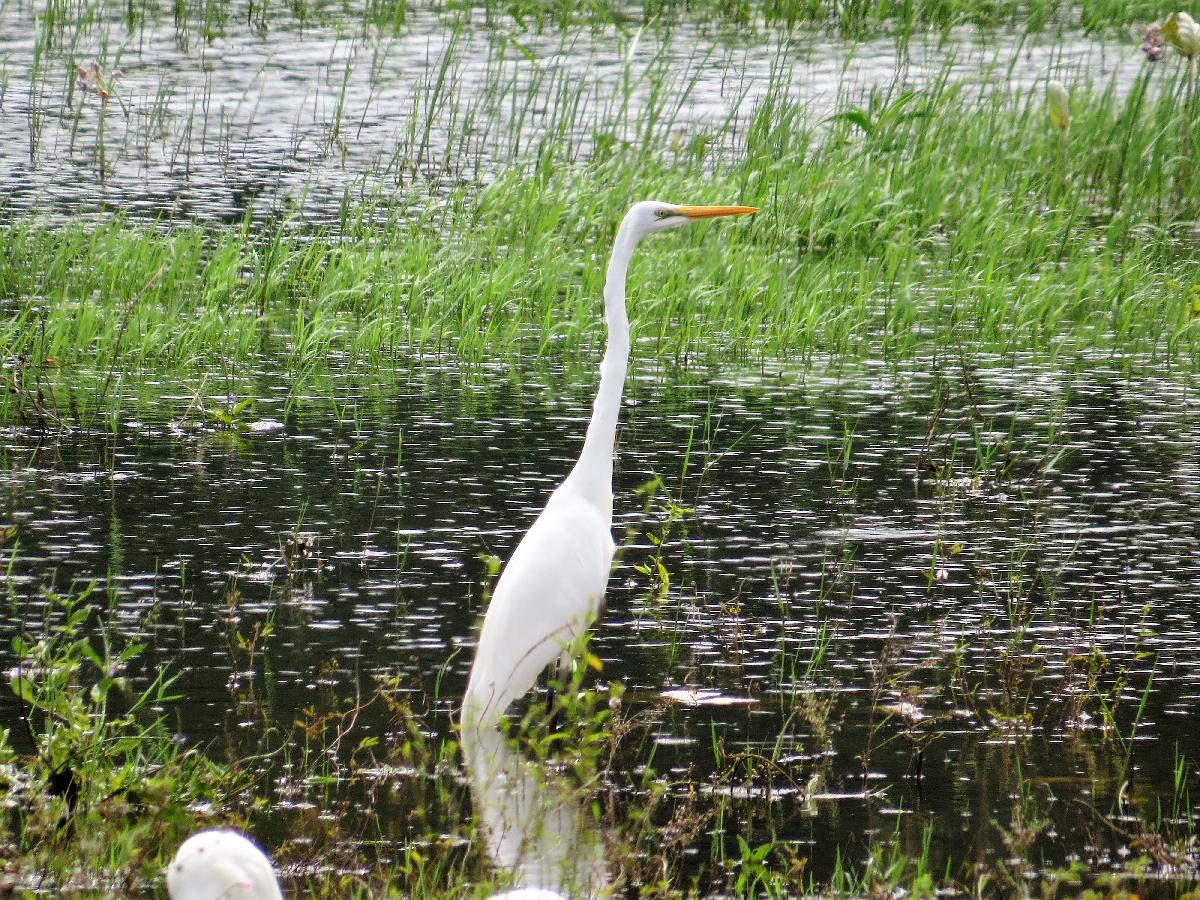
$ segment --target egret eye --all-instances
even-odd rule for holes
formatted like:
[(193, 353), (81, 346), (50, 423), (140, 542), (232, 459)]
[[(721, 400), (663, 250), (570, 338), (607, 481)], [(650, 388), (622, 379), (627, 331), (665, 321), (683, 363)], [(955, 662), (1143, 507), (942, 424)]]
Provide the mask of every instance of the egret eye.
[(670, 210), (666, 209), (658, 209), (655, 214), (657, 218), (662, 219), (666, 218), (672, 214)]

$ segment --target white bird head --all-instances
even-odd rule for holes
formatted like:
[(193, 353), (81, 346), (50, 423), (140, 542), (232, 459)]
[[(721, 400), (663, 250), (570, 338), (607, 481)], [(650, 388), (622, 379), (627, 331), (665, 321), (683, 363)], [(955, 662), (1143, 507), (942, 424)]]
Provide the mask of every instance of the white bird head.
[(236, 831), (216, 829), (199, 832), (183, 843), (165, 872), (170, 900), (283, 900), (271, 862), (256, 845)]
[(746, 206), (707, 206), (679, 205), (651, 200), (635, 203), (627, 213), (622, 228), (628, 228), (637, 239), (655, 232), (679, 228), (685, 225), (714, 217), (736, 215), (755, 214), (759, 209)]

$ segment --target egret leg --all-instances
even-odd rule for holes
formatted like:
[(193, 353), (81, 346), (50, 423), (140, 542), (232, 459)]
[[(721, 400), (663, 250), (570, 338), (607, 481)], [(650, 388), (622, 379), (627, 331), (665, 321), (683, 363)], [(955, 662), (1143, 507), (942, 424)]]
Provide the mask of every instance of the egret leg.
[(569, 652), (564, 652), (560, 658), (548, 667), (547, 707), (551, 732), (557, 732), (561, 730), (564, 724), (563, 717), (564, 711), (562, 705), (556, 703), (555, 692), (556, 685), (571, 671), (572, 657)]
[(549, 720), (551, 731), (557, 731), (561, 714), (561, 709), (556, 707), (555, 686), (558, 676), (558, 666), (556, 662), (547, 668), (546, 708)]

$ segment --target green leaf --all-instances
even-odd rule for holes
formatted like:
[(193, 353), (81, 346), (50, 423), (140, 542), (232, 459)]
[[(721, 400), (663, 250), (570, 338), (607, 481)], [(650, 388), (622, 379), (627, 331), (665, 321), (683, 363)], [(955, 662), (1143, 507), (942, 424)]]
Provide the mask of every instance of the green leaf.
[(126, 646), (118, 655), (116, 662), (119, 665), (129, 661), (140, 654), (147, 646), (143, 643), (134, 643)]
[(100, 703), (106, 696), (113, 683), (113, 679), (105, 677), (92, 686), (90, 693), (91, 698), (94, 703)]
[(11, 682), (12, 689), (16, 696), (28, 704), (35, 707), (39, 706), (33, 685), (26, 677), (13, 679)]
[(88, 640), (84, 639), (77, 642), (77, 648), (83, 657), (93, 664), (96, 669), (102, 672), (106, 671), (107, 667), (104, 661), (96, 652)]
[(869, 136), (873, 134), (875, 129), (874, 125), (865, 111), (857, 108), (833, 115), (831, 119), (845, 121), (859, 128)]

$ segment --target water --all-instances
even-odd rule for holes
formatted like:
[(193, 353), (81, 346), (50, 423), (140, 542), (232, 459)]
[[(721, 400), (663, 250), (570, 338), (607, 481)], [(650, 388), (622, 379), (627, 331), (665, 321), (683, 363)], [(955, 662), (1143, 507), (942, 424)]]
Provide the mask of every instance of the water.
[[(639, 368), (630, 380), (618, 456), (616, 532), (624, 549), (610, 583), (607, 615), (592, 644), (608, 679), (624, 683), (626, 712), (649, 711), (655, 770), (671, 774), (666, 811), (698, 802), (732, 802), (721, 838), (736, 851), (736, 833), (791, 842), (816, 876), (829, 875), (835, 849), (858, 861), (868, 841), (897, 833), (910, 851), (931, 827), (933, 863), (1009, 860), (1014, 816), (1034, 810), (1049, 823), (1031, 841), (1049, 865), (1083, 854), (1116, 867), (1119, 838), (1098, 823), (1122, 792), (1133, 815), (1170, 801), (1175, 754), (1199, 754), (1200, 540), (1194, 512), (1200, 499), (1200, 400), (1193, 375), (1132, 375), (1097, 358), (1057, 372), (1027, 364), (978, 365), (965, 382), (957, 360), (801, 374), (790, 369), (682, 374)], [(280, 428), (288, 386), (276, 383), (255, 408), (262, 425), (239, 434), (132, 422), (106, 438), (77, 435), (43, 446), (21, 428), (4, 433), (0, 494), (21, 538), (2, 630), (39, 620), (38, 586), (96, 580), (126, 634), (150, 642), (144, 665), (182, 671), (178, 726), (193, 742), (240, 735), (259, 714), (286, 725), (326, 690), (346, 697), (376, 674), (399, 674), (405, 690), (433, 704), (427, 727), (444, 734), (464, 685), (488, 553), (504, 558), (577, 453), (591, 400), (592, 372), (497, 367), (466, 373), (419, 364), (365, 390), (347, 381), (338, 413), (313, 412)], [(293, 530), (312, 536), (316, 549), (289, 572), (280, 557)], [(744, 752), (780, 759), (779, 767), (731, 778), (728, 766)], [(230, 637), (269, 620), (274, 629), (251, 657)], [(1129, 738), (1144, 694), (1128, 771), (1122, 742), (1104, 724), (1104, 695), (1120, 733)], [(634, 773), (613, 775), (620, 802), (637, 804)], [(386, 734), (389, 718), (368, 711), (355, 734)], [(295, 829), (296, 806), (281, 802), (269, 830)], [(670, 586), (638, 570), (660, 551)], [(658, 475), (666, 492), (648, 504), (635, 490)], [(687, 846), (699, 861), (712, 855), (711, 837), (694, 835)], [(659, 693), (702, 690), (698, 704), (664, 700)], [(397, 803), (383, 829), (402, 833), (405, 809)], [(691, 511), (668, 524), (666, 495)], [(982, 435), (980, 472), (972, 432)], [(944, 391), (946, 410), (929, 429)]]
[[(343, 207), (377, 196), (430, 198), (459, 185), (484, 183), (506, 165), (536, 157), (541, 139), (550, 141), (559, 157), (584, 160), (613, 146), (654, 141), (685, 152), (703, 142), (713, 151), (736, 152), (753, 107), (775, 84), (809, 107), (814, 124), (829, 115), (840, 97), (859, 98), (872, 88), (921, 87), (942, 73), (984, 89), (1037, 90), (1048, 76), (1068, 82), (1130, 85), (1146, 63), (1132, 43), (1072, 33), (1034, 37), (960, 30), (946, 40), (917, 36), (902, 47), (886, 37), (850, 46), (822, 34), (719, 31), (682, 24), (662, 33), (609, 27), (534, 34), (484, 24), (477, 13), (416, 10), (399, 30), (349, 20), (335, 26), (303, 25), (282, 10), (267, 23), (238, 8), (206, 32), (200, 20), (152, 15), (129, 27), (123, 5), (117, 15), (98, 10), (85, 26), (59, 23), (35, 6), (9, 3), (0, 8), (0, 172), (7, 217), (31, 212), (71, 219), (119, 210), (149, 220), (222, 222), (291, 216), (313, 224), (338, 222)], [(120, 72), (108, 102), (78, 87), (75, 67), (94, 65), (106, 76)]]

